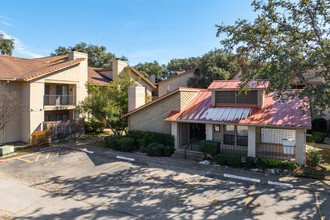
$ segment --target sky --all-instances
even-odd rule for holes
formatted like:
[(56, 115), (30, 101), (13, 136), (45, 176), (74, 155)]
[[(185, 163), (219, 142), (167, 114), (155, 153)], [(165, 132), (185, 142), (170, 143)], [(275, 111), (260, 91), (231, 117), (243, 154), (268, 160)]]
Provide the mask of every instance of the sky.
[(162, 64), (167, 64), (172, 58), (182, 58), (200, 56), (214, 48), (221, 48), (220, 39), (216, 37), (217, 29), (214, 25), (219, 24), (231, 25), (240, 18), (250, 20), (256, 16), (248, 0), (145, 0), (94, 0), (38, 1), (0, 0), (0, 31), (6, 37), (15, 38), (15, 48), (13, 52), (13, 56), (29, 58), (48, 56), (59, 46), (73, 46), (80, 42), (106, 47), (108, 52), (114, 53), (118, 57), (124, 56), (128, 58), (129, 65), (133, 66), (141, 62), (151, 62), (155, 60)]

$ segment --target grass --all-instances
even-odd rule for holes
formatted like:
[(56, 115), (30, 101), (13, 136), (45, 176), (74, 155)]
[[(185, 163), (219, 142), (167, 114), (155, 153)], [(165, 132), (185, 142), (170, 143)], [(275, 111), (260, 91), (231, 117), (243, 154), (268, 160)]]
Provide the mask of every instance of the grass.
[(100, 141), (91, 142), (90, 145), (95, 146), (102, 147), (106, 147), (106, 145), (104, 141), (105, 140), (98, 140)]

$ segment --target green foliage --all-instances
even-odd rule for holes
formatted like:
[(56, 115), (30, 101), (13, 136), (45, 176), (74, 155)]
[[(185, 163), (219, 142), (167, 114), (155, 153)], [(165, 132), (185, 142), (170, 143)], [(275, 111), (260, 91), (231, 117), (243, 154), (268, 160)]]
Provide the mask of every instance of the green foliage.
[(280, 166), (282, 162), (279, 160), (271, 160), (269, 164), (270, 167), (280, 167)]
[(173, 76), (174, 75), (179, 71), (186, 71), (191, 70), (199, 66), (199, 62), (200, 58), (198, 57), (188, 57), (190, 58), (178, 59), (172, 59), (167, 65), (167, 69), (169, 76)]
[(319, 143), (323, 143), (324, 138), (328, 135), (323, 133), (317, 132), (312, 132), (312, 136), (307, 136), (306, 138), (307, 142)]
[(115, 134), (120, 134), (121, 131), (125, 131), (127, 127), (127, 118), (124, 118), (121, 116), (128, 112), (128, 88), (134, 84), (134, 81), (131, 76), (130, 72), (126, 70), (121, 73), (107, 86), (98, 86), (94, 84), (87, 84), (87, 87), (89, 95), (84, 100), (80, 102), (76, 109), (78, 113), (90, 113), (99, 120), (106, 119)]
[(259, 167), (264, 168), (272, 167), (273, 168), (293, 169), (296, 169), (298, 167), (297, 163), (291, 161), (289, 162), (283, 162), (279, 160), (268, 160), (267, 158), (259, 157), (261, 156), (257, 157), (257, 161), (256, 163)]
[(101, 68), (109, 68), (112, 66), (112, 62), (116, 57), (113, 53), (107, 52), (106, 51), (106, 47), (102, 46), (98, 46), (81, 42), (72, 47), (73, 46), (65, 47), (60, 46), (50, 55), (53, 56), (67, 54), (74, 49), (75, 50), (79, 52), (84, 52), (88, 54), (88, 66), (92, 67)]
[(86, 121), (85, 122), (85, 132), (88, 133), (99, 133), (103, 131), (104, 125), (101, 121), (96, 120), (92, 118), (90, 120)]
[(164, 156), (164, 145), (162, 144), (156, 143), (152, 143), (147, 146), (147, 154), (150, 156), (157, 156), (159, 157)]
[(258, 156), (257, 159), (256, 163), (259, 167), (266, 168), (270, 166), (270, 161), (266, 158), (265, 158)]
[(293, 170), (297, 168), (298, 167), (297, 163), (291, 161), (289, 162), (281, 162), (279, 165), (279, 167), (285, 169), (289, 169)]
[(317, 118), (312, 121), (312, 131), (314, 132), (327, 133), (327, 123), (326, 119), (322, 118)]
[(226, 155), (220, 154), (219, 154), (215, 156), (216, 163), (220, 165), (225, 165), (226, 163)]
[(118, 140), (119, 145), (119, 149), (117, 150), (128, 152), (132, 151), (135, 144), (134, 144), (135, 142), (133, 138), (129, 137), (124, 137)]
[(141, 139), (143, 138), (139, 139), (136, 139), (137, 145), (141, 152), (143, 152), (143, 153), (147, 151), (146, 146), (147, 148), (147, 145), (145, 139)]
[[(248, 61), (246, 71), (241, 76), (241, 80), (243, 81), (242, 88), (246, 88), (249, 81), (257, 79), (264, 79), (270, 81), (271, 87), (267, 88), (267, 92), (276, 91), (277, 98), (283, 100), (287, 100), (293, 97), (305, 98), (303, 104), (303, 109), (310, 109), (312, 117), (315, 118), (322, 116), (325, 110), (329, 108), (330, 102), (324, 100), (329, 100), (330, 88), (330, 72), (329, 51), (330, 47), (329, 32), (329, 5), (327, 1), (321, 0), (298, 1), (284, 0), (271, 0), (273, 1), (253, 0), (252, 5), (258, 14), (254, 20), (250, 22), (243, 19), (237, 20), (234, 25), (217, 25), (218, 29), (217, 36), (223, 37), (221, 43), (227, 51), (231, 51), (236, 50), (238, 58)], [(295, 84), (300, 84), (307, 85), (301, 90), (296, 90), (289, 93), (284, 90), (294, 88)], [(316, 85), (309, 84), (309, 80), (319, 78), (324, 80)]]
[(237, 156), (226, 156), (226, 164), (230, 165), (228, 166), (236, 167), (240, 167), (241, 165), (241, 157)]
[(316, 166), (323, 162), (323, 160), (322, 156), (318, 151), (313, 149), (314, 150), (308, 150), (307, 152), (307, 156), (306, 154), (307, 158), (305, 159), (307, 159), (307, 163), (311, 165)]
[(108, 136), (104, 138), (104, 142), (106, 143), (106, 146), (112, 149), (117, 150), (121, 147), (120, 146), (119, 140), (120, 140), (124, 137), (122, 136)]
[(230, 53), (224, 51), (220, 49), (216, 49), (210, 51), (202, 56), (199, 60), (199, 68), (201, 73), (201, 77), (193, 77), (188, 80), (188, 87), (197, 88), (206, 88), (215, 80), (226, 80), (237, 70), (238, 66), (238, 61), (234, 55)]
[(255, 160), (255, 158), (253, 157), (246, 157), (246, 164), (247, 168), (252, 168), (254, 164)]
[(169, 145), (165, 145), (164, 148), (164, 155), (165, 157), (169, 157), (173, 154), (175, 150), (173, 146)]
[(159, 81), (162, 76), (164, 75), (165, 71), (165, 66), (161, 66), (157, 61), (153, 61), (155, 62), (150, 62), (140, 63), (134, 66), (134, 68), (138, 70), (141, 74), (147, 78), (148, 78), (152, 75), (155, 75), (156, 79), (156, 81)]
[(199, 147), (201, 151), (202, 152), (206, 155), (208, 154), (212, 156), (213, 157), (218, 154), (219, 154), (220, 146), (220, 142), (217, 141), (203, 140), (199, 142)]
[(0, 54), (3, 55), (7, 55), (11, 56), (12, 54), (12, 52), (14, 48), (14, 41), (13, 37), (12, 39), (6, 39), (4, 36), (4, 34), (0, 33)]
[(155, 132), (148, 132), (133, 130), (129, 130), (127, 135), (134, 138), (136, 140), (140, 139), (144, 139), (146, 143), (146, 145), (148, 145), (152, 143), (161, 143), (159, 144), (174, 146), (174, 138), (172, 135), (168, 134), (159, 133)]

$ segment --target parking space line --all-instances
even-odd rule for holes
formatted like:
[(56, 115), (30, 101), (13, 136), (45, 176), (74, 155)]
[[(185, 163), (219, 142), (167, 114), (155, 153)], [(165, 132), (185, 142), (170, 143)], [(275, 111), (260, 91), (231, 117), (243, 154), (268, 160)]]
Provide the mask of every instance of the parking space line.
[(41, 153), (39, 153), (34, 161), (34, 162), (38, 161), (39, 157), (40, 159)]
[(322, 214), (321, 210), (320, 205), (317, 194), (319, 193), (315, 192), (316, 205), (318, 210), (319, 216), (320, 214), (320, 219), (323, 220), (325, 219), (324, 215), (323, 217)]
[(34, 161), (29, 160), (18, 157), (15, 159), (18, 159), (22, 161), (28, 162), (29, 163), (33, 163)]
[(193, 186), (199, 183), (204, 177), (203, 175), (201, 178), (194, 183), (192, 183), (189, 181), (185, 179), (182, 179), (191, 185)]
[(172, 181), (170, 180), (171, 183), (174, 184), (174, 185), (185, 193), (186, 193), (186, 190), (182, 189), (182, 188)]
[(110, 171), (122, 166), (128, 164), (126, 163), (122, 163), (118, 165), (109, 169), (102, 172), (91, 177), (93, 179), (97, 177)]
[(248, 205), (251, 201), (252, 199), (252, 195), (255, 188), (255, 184), (254, 183), (251, 187), (251, 190), (247, 199), (245, 203), (244, 207), (242, 211), (243, 215), (246, 211), (246, 209)]
[(50, 153), (49, 151), (46, 157), (46, 159), (48, 159), (50, 155)]

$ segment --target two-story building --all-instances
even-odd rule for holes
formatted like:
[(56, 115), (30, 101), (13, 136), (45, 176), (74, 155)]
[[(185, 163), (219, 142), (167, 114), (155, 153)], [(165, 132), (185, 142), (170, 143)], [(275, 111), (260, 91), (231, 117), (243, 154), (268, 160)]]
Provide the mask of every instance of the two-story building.
[[(239, 85), (241, 82), (237, 80), (220, 80), (214, 82), (206, 89), (201, 89), (179, 88), (162, 96), (151, 102), (141, 106), (137, 106), (125, 115), (128, 119), (130, 130), (136, 130), (160, 132), (174, 135), (175, 139), (175, 146), (178, 151), (186, 149), (189, 144), (192, 145), (187, 150), (199, 151), (198, 142), (203, 139), (210, 140), (216, 140), (220, 142), (220, 153), (227, 154), (256, 157), (261, 156), (273, 159), (279, 159), (283, 160), (288, 159), (288, 154), (300, 164), (305, 164), (306, 148), (305, 144), (306, 136), (306, 129), (311, 128), (311, 119), (308, 113), (308, 109), (301, 109), (303, 100), (297, 98), (282, 102), (279, 100), (274, 99), (275, 93), (266, 94), (266, 89), (269, 85), (269, 82), (261, 81), (254, 81), (249, 84), (250, 90), (245, 94), (239, 93)], [(283, 147), (283, 139), (292, 140), (293, 146), (289, 149)], [(288, 93), (293, 92), (288, 89)]]

